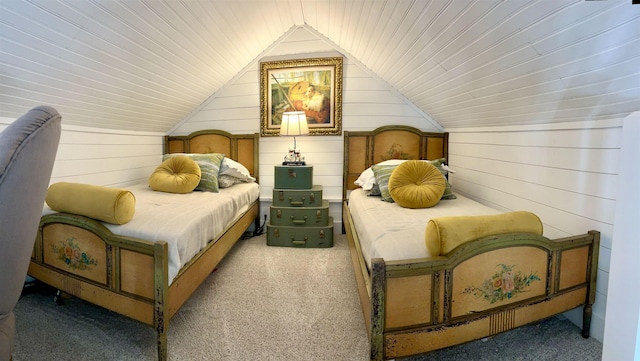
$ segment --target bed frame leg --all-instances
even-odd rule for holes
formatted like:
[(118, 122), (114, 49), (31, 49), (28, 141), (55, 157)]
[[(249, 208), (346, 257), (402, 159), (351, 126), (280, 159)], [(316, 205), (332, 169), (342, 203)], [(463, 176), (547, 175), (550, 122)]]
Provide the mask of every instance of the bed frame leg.
[(157, 334), (157, 355), (158, 361), (165, 361), (168, 359), (167, 344), (167, 330), (169, 326), (168, 297), (168, 247), (166, 242), (156, 242), (154, 249), (154, 286), (155, 290), (154, 309), (154, 324)]
[(58, 289), (55, 294), (53, 299), (56, 304), (60, 306), (64, 305), (64, 301), (62, 295), (62, 291)]
[(583, 318), (582, 337), (586, 338), (590, 338), (590, 330), (592, 315), (592, 306), (595, 302), (596, 294), (596, 283), (598, 267), (597, 267), (599, 255), (600, 241), (600, 232), (598, 231), (592, 230), (588, 232), (593, 238), (593, 242), (591, 246), (591, 253), (589, 259), (589, 280), (588, 293), (585, 305), (583, 309)]
[(590, 332), (592, 313), (592, 307), (589, 303), (584, 306), (583, 313), (583, 318), (582, 333), (581, 333), (583, 338), (589, 338), (590, 336)]
[(166, 331), (162, 331), (158, 330), (157, 341), (157, 345), (158, 361), (165, 361), (168, 359), (167, 344), (167, 338)]
[(266, 224), (267, 216), (265, 213), (264, 218), (264, 222), (261, 226), (260, 221), (260, 217), (258, 216), (255, 218), (254, 223), (254, 228), (253, 235), (254, 237), (257, 236), (261, 235), (264, 231), (264, 228)]
[(386, 272), (386, 266), (383, 260), (375, 257), (372, 261), (372, 281), (371, 304), (370, 357), (371, 360), (384, 360), (384, 328), (385, 306)]

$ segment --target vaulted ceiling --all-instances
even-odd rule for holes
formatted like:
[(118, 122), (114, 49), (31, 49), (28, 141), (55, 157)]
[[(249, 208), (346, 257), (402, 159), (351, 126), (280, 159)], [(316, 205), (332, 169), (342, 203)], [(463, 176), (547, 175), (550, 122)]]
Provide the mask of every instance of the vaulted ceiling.
[(618, 118), (640, 109), (640, 5), (632, 5), (632, 0), (587, 1), (583, 0), (502, 1), (498, 0), (210, 0), (0, 0), (0, 117), (16, 117), (37, 103), (53, 104), (64, 111), (66, 124), (131, 130), (168, 131), (219, 90), (294, 27), (303, 26), (326, 38), (336, 49), (377, 75), (445, 128), (559, 122)]

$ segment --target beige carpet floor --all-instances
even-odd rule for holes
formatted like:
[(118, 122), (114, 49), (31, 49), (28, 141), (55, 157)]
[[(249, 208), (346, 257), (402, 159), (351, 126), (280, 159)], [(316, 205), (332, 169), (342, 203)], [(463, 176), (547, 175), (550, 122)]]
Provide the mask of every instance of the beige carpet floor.
[[(218, 267), (170, 322), (168, 334), (169, 360), (288, 360), (351, 360), (368, 360), (368, 343), (345, 236), (336, 237), (333, 248), (325, 249), (307, 249), (267, 247), (264, 235), (240, 241)], [(76, 299), (67, 299), (62, 307), (54, 304), (52, 289), (36, 288), (22, 296), (15, 311), (17, 319), (17, 339), (14, 360), (155, 360), (155, 331), (150, 327)], [(527, 326), (492, 338), (415, 357), (408, 360), (600, 360), (602, 345), (594, 339), (582, 339), (579, 329), (568, 321), (552, 318), (536, 326)]]

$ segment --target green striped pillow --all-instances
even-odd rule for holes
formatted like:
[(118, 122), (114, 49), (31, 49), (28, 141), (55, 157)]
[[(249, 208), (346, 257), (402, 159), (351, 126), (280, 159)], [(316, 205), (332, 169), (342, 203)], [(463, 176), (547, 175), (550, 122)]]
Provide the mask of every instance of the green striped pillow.
[(394, 202), (392, 198), (388, 189), (388, 181), (391, 174), (398, 165), (373, 165), (371, 168), (374, 174), (375, 179), (379, 189), (382, 200), (388, 202)]
[[(378, 195), (375, 189), (376, 184), (379, 190), (379, 194), (383, 201), (394, 202), (388, 190), (388, 181), (391, 174), (398, 164), (388, 165), (383, 165), (378, 164), (371, 166), (375, 179), (375, 184), (369, 195)], [(444, 193), (440, 199), (454, 199), (458, 198), (453, 194), (451, 185), (446, 177), (447, 171), (441, 167), (444, 160), (444, 158), (435, 160), (427, 161), (435, 166), (442, 174), (445, 179), (446, 184)]]
[(221, 164), (225, 156), (224, 154), (216, 153), (199, 154), (189, 153), (174, 153), (163, 155), (163, 161), (171, 157), (179, 155), (186, 156), (196, 162), (200, 166), (201, 172), (201, 179), (198, 185), (195, 189), (200, 191), (219, 192), (218, 176)]
[(445, 179), (446, 187), (445, 185), (445, 190), (441, 198), (442, 199), (455, 199), (457, 198), (453, 192), (452, 191), (452, 187), (447, 178), (447, 173), (448, 173), (443, 167), (442, 169), (442, 165), (444, 162), (444, 158), (436, 160), (430, 161), (441, 173)]

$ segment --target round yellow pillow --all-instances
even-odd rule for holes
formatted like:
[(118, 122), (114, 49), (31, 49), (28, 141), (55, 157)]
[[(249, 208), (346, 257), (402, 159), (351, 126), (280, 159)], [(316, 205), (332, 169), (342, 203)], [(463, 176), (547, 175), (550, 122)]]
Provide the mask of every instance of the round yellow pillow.
[(388, 188), (390, 194), (393, 200), (401, 206), (407, 208), (426, 208), (435, 206), (440, 200), (446, 188), (446, 182), (441, 172), (431, 163), (418, 160), (409, 160), (397, 166), (393, 171), (389, 179)]
[(193, 160), (185, 156), (174, 156), (161, 163), (154, 171), (149, 178), (149, 185), (153, 190), (171, 193), (178, 193), (182, 194), (192, 192), (199, 184), (201, 177), (201, 170), (198, 164)]

